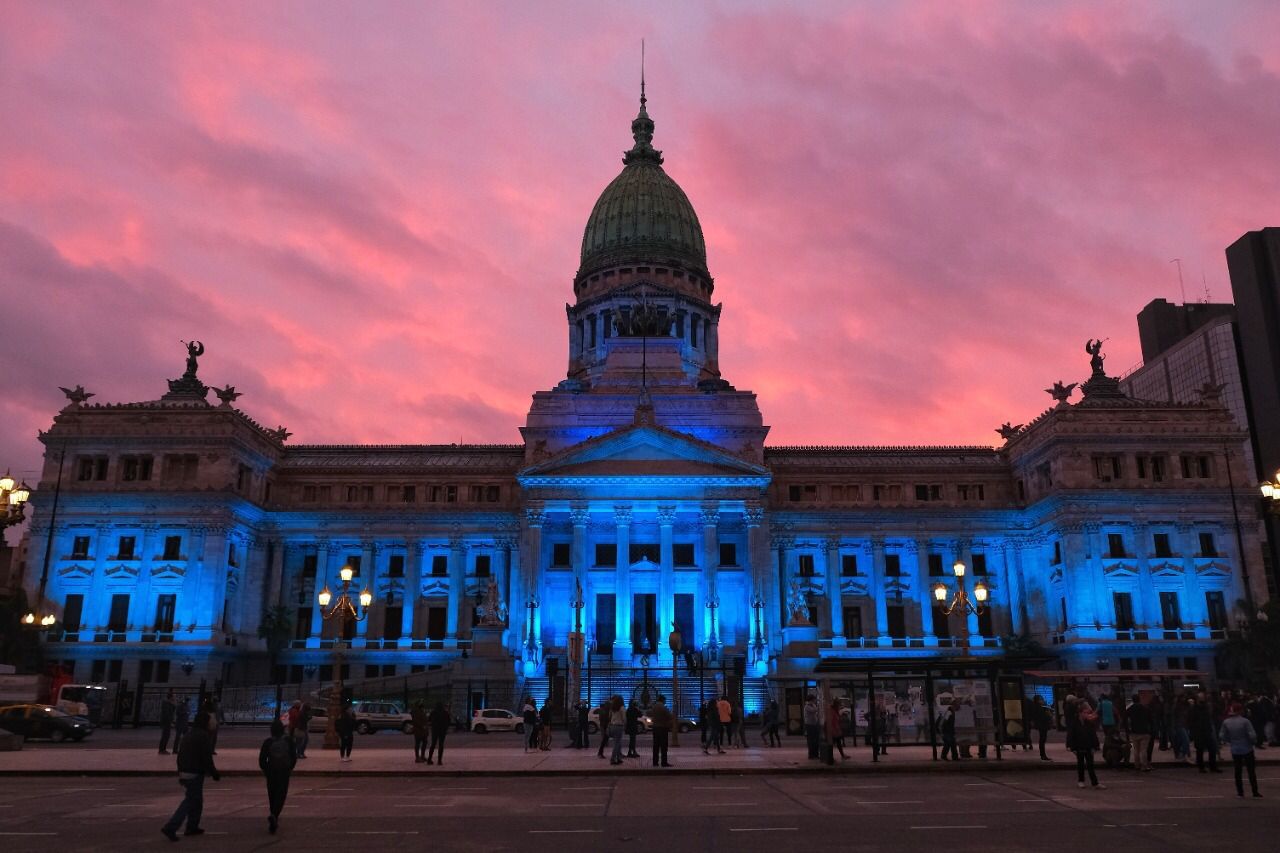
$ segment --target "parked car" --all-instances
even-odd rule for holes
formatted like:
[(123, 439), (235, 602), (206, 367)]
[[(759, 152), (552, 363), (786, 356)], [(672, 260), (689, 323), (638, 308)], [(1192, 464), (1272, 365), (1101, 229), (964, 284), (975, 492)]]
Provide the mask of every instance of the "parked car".
[(312, 706), (310, 710), (310, 718), (307, 725), (308, 732), (315, 733), (321, 733), (326, 731), (328, 722), (327, 712), (327, 708)]
[[(696, 720), (685, 718), (681, 718), (678, 722), (678, 731), (681, 733), (687, 733), (698, 729), (698, 724)], [(652, 731), (652, 718), (646, 712), (641, 718), (644, 731)]]
[(412, 734), (412, 716), (401, 709), (399, 705), (391, 702), (363, 701), (353, 703), (353, 709), (357, 722), (357, 731), (362, 734), (369, 734), (382, 729), (396, 729), (408, 734)]
[(497, 731), (512, 731), (523, 733), (525, 729), (522, 717), (508, 710), (502, 709), (490, 708), (474, 711), (471, 723), (471, 731), (482, 734)]
[(93, 732), (93, 725), (85, 718), (72, 716), (52, 706), (35, 704), (8, 705), (0, 709), (0, 727), (29, 739), (47, 738), (55, 742), (60, 742), (69, 738), (78, 742)]

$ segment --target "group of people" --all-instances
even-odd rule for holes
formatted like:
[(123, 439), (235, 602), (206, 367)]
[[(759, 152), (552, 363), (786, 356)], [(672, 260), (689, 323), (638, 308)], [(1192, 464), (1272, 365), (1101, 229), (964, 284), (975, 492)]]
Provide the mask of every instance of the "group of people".
[(734, 703), (725, 695), (706, 700), (699, 709), (699, 723), (702, 736), (701, 741), (703, 753), (708, 755), (713, 747), (718, 754), (725, 754), (724, 745), (733, 748), (744, 748), (748, 746), (746, 734), (744, 709), (741, 703)]

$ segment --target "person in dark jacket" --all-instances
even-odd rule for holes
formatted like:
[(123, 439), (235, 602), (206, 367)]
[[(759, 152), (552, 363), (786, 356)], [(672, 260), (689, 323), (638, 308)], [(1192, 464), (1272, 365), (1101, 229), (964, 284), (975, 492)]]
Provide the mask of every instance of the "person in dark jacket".
[(578, 747), (584, 749), (589, 749), (589, 720), (590, 710), (586, 702), (581, 701), (578, 703), (576, 716), (578, 724)]
[[(1196, 765), (1200, 773), (1213, 772), (1222, 772), (1218, 766), (1217, 746), (1215, 738), (1213, 712), (1207, 696), (1202, 691), (1195, 698), (1188, 715), (1190, 734), (1196, 753)], [(1205, 765), (1205, 753), (1208, 753), (1208, 769)]]
[(427, 763), (432, 765), (435, 756), (434, 763), (442, 765), (445, 740), (451, 723), (451, 715), (442, 702), (438, 702), (430, 714), (429, 719), (431, 734), (431, 739), (427, 756)]
[(335, 722), (335, 728), (339, 741), (340, 762), (350, 762), (357, 722), (355, 715), (350, 705), (344, 705), (343, 709)]
[(776, 700), (771, 700), (763, 716), (762, 722), (761, 739), (765, 741), (768, 746), (781, 746), (781, 741), (778, 730), (780, 723), (780, 709)]
[(174, 729), (175, 735), (172, 752), (176, 754), (179, 750), (181, 742), (184, 738), (189, 729), (189, 711), (186, 697), (177, 700), (175, 704), (174, 721)]
[(1135, 693), (1132, 703), (1127, 710), (1127, 720), (1132, 746), (1132, 758), (1135, 768), (1140, 771), (1147, 772), (1151, 770), (1150, 758), (1151, 752), (1150, 748), (1153, 726), (1150, 710), (1139, 695)]
[(604, 758), (604, 750), (609, 740), (609, 720), (611, 713), (610, 703), (607, 699), (597, 710), (597, 714), (600, 736), (600, 742), (598, 750), (598, 758)]
[(676, 724), (674, 715), (666, 705), (665, 696), (660, 694), (656, 698), (655, 703), (650, 710), (653, 740), (652, 749), (652, 766), (670, 767), (668, 760), (669, 735)]
[(220, 775), (214, 764), (212, 744), (210, 733), (211, 721), (208, 714), (203, 712), (197, 715), (190, 733), (183, 739), (177, 755), (178, 780), (185, 792), (183, 799), (168, 822), (161, 829), (162, 834), (171, 841), (178, 841), (177, 830), (186, 823), (185, 835), (191, 836), (203, 834), (204, 830), (199, 826), (203, 808), (203, 787), (205, 776), (210, 776), (216, 781), (220, 779)]
[[(158, 754), (168, 754), (168, 745), (176, 712), (176, 701), (173, 689), (169, 689), (160, 705), (160, 717), (161, 735)], [(178, 745), (175, 741), (175, 750)]]
[(956, 736), (956, 707), (954, 703), (946, 708), (939, 725), (940, 733), (943, 741), (942, 760), (960, 760), (960, 756)]
[(1094, 752), (1100, 748), (1097, 732), (1099, 717), (1085, 699), (1077, 700), (1072, 696), (1068, 696), (1068, 703), (1072, 708), (1067, 715), (1067, 747), (1076, 754), (1077, 762), (1078, 786), (1084, 788), (1086, 769), (1092, 787), (1096, 789), (1106, 787), (1097, 780), (1094, 763)]
[(273, 834), (277, 831), (279, 818), (287, 796), (289, 781), (297, 760), (294, 739), (288, 735), (283, 722), (278, 719), (272, 721), (270, 728), (270, 736), (262, 744), (259, 757), (259, 766), (265, 776), (269, 806), (268, 829)]
[(1037, 695), (1032, 704), (1032, 722), (1037, 732), (1039, 751), (1041, 760), (1048, 761), (1052, 760), (1046, 753), (1046, 744), (1049, 731), (1053, 723), (1052, 714), (1049, 708), (1045, 703), (1043, 697)]
[(525, 731), (525, 753), (537, 748), (540, 731), (538, 721), (538, 712), (533, 698), (528, 696), (522, 709), (522, 720)]
[(640, 757), (636, 751), (636, 741), (640, 728), (640, 709), (634, 698), (627, 707), (625, 718), (625, 733), (628, 737), (628, 745), (626, 757), (633, 758)]
[(414, 738), (415, 763), (425, 763), (428, 738), (430, 729), (429, 722), (429, 716), (423, 701), (419, 700), (415, 703), (411, 712), (413, 734)]

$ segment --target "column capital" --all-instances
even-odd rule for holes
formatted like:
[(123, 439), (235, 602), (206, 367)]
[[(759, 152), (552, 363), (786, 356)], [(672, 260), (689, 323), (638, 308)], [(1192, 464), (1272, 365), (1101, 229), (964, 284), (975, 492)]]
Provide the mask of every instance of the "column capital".
[(628, 526), (632, 523), (633, 515), (633, 507), (628, 504), (626, 505), (621, 504), (613, 506), (613, 510), (615, 523), (619, 526)]
[(540, 528), (544, 525), (546, 517), (545, 507), (543, 503), (539, 502), (527, 505), (524, 510), (526, 523), (529, 528)]
[(499, 536), (494, 538), (494, 547), (501, 549), (509, 549), (517, 547), (518, 541), (516, 537), (512, 536)]
[(771, 547), (777, 549), (783, 550), (793, 548), (795, 544), (795, 537), (787, 535), (776, 535), (771, 538)]
[(823, 538), (824, 547), (828, 550), (838, 550), (841, 544), (841, 537), (834, 535), (829, 535)]
[(428, 549), (427, 541), (423, 539), (416, 539), (412, 541), (411, 546), (412, 552), (415, 557), (421, 557)]
[(676, 515), (676, 507), (671, 505), (659, 506), (657, 509), (657, 519), (659, 524), (663, 526), (670, 526), (675, 523)]
[(571, 522), (574, 527), (586, 526), (589, 522), (590, 516), (588, 505), (584, 503), (576, 503), (570, 506), (569, 514)]
[(757, 527), (762, 524), (764, 516), (764, 510), (762, 506), (759, 502), (749, 502), (744, 506), (743, 516), (746, 526), (751, 527)]
[(718, 525), (720, 516), (718, 501), (708, 501), (700, 505), (699, 516), (701, 522), (704, 527), (713, 527)]
[(918, 540), (910, 539), (903, 545), (903, 549), (908, 556), (914, 557), (918, 557), (920, 550), (920, 544)]

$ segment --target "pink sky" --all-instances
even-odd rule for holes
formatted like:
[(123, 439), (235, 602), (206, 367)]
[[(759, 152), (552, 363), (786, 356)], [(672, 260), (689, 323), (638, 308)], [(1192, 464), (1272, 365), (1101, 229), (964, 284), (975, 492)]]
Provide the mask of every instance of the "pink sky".
[(201, 378), (245, 392), (238, 405), (265, 425), (287, 424), (299, 442), (515, 442), (532, 392), (555, 385), (566, 366), (565, 312), (584, 222), (597, 195), (618, 172), (636, 107), (639, 38), (647, 37), (650, 108), (670, 174), (685, 188), (701, 218), (722, 313), (721, 362), (727, 380), (758, 392), (773, 443), (993, 444), (998, 423), (1029, 421), (1050, 402), (1042, 388), (1087, 374), (1086, 337), (1104, 337), (1113, 374), (1139, 361), (1135, 314), (1152, 297), (1179, 298), (1174, 256), (1183, 259), (1188, 298), (1230, 299), (1222, 249), (1245, 231), (1279, 223), (1280, 62), (1272, 44), (1280, 16), (1268, 3), (1001, 4), (945, 3), (274, 3), (7, 2), (0, 6), (0, 418), (0, 465), (30, 473), (41, 453), (35, 435), (65, 402), (57, 386), (84, 383), (101, 403), (155, 399), (182, 370), (182, 338), (206, 342)]

